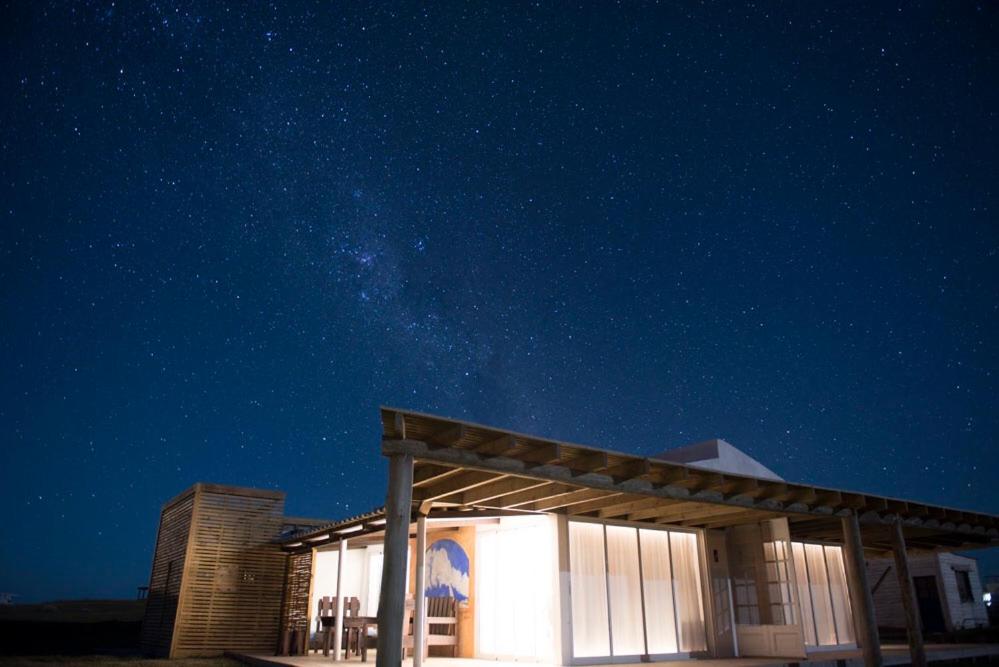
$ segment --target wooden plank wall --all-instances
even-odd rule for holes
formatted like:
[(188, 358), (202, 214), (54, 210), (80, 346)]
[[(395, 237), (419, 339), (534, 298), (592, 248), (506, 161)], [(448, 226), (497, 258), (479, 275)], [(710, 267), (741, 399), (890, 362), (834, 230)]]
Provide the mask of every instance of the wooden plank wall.
[(291, 631), (298, 630), (306, 630), (308, 626), (310, 609), (309, 609), (313, 568), (313, 550), (305, 552), (292, 554), (287, 557), (287, 569), (281, 614), (281, 628)]
[[(932, 576), (936, 578), (944, 619), (950, 631), (970, 626), (987, 625), (987, 612), (981, 599), (982, 589), (975, 560), (949, 553), (914, 555), (910, 553), (909, 558), (911, 575), (915, 577), (922, 576)], [(873, 594), (877, 619), (879, 627), (900, 629), (906, 627), (897, 575), (892, 560), (878, 558), (867, 560), (869, 581), (872, 587), (880, 580)], [(964, 569), (969, 571), (975, 602), (961, 603), (958, 592), (954, 569)], [(887, 575), (881, 578), (887, 569)]]
[[(982, 598), (983, 590), (976, 560), (951, 553), (939, 553), (940, 579), (945, 595), (942, 601), (945, 617), (954, 630), (970, 627), (984, 627), (988, 625), (988, 614)], [(971, 585), (973, 601), (961, 602), (955, 570), (963, 570), (968, 572)]]
[(144, 653), (156, 656), (165, 656), (169, 655), (183, 574), (189, 533), (193, 512), (195, 493), (193, 487), (168, 503), (162, 510), (154, 553), (146, 607), (141, 630), (141, 648)]
[(271, 652), (277, 647), (286, 556), (273, 541), (281, 529), (284, 501), (284, 493), (200, 484), (195, 486), (195, 498), (187, 551), (170, 656), (177, 657), (221, 655), (224, 651)]

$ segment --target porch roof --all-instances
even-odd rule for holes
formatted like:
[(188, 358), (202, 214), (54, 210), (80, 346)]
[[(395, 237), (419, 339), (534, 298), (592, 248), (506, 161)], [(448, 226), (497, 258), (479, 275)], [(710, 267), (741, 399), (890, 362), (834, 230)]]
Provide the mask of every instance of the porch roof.
[[(842, 541), (840, 518), (856, 512), (861, 523), (865, 548), (890, 552), (889, 523), (901, 522), (910, 549), (950, 551), (999, 545), (999, 517), (880, 495), (724, 473), (668, 461), (558, 441), (412, 411), (383, 407), (381, 413), (383, 432), (383, 454), (407, 453), (415, 457), (413, 504), (421, 513), (436, 508), (564, 513), (568, 515), (707, 528), (725, 527), (780, 516), (788, 517), (794, 539)], [(364, 518), (347, 520), (363, 524)]]

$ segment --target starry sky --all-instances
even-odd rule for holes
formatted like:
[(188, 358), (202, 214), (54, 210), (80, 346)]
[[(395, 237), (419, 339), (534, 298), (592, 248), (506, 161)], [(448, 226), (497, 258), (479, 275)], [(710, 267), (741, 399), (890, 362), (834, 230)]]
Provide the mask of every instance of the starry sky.
[[(428, 7), (380, 2), (35, 2), (3, 3), (0, 132), (0, 586), (25, 601), (77, 597), (131, 597), (147, 580), (160, 504), (197, 480), (283, 489), (290, 514), (334, 518), (382, 504), (386, 473), (380, 450), (379, 404), (400, 406), (643, 455), (719, 436), (793, 480), (999, 513), (996, 472), (999, 461), (999, 133), (999, 5), (984, 2), (820, 3), (435, 3)], [(999, 574), (999, 557), (984, 558), (982, 574)]]

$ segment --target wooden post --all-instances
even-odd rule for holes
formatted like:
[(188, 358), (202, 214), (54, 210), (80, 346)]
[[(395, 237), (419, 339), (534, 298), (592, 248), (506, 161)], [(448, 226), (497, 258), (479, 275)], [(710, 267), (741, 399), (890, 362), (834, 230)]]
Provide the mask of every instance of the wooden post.
[(412, 454), (393, 454), (389, 457), (389, 467), (384, 546), (384, 559), (377, 617), (378, 627), (378, 644), (376, 667), (400, 667), (402, 662), (402, 638), (405, 608), (408, 543), (412, 501), (413, 459)]
[(336, 613), (334, 625), (333, 647), (334, 655), (334, 661), (340, 661), (342, 658), (341, 654), (344, 618), (344, 601), (342, 580), (344, 568), (344, 563), (346, 554), (347, 540), (341, 539), (338, 546), (338, 560), (337, 575), (336, 598)]
[(866, 565), (858, 518), (855, 513), (841, 519), (844, 536), (844, 552), (851, 603), (856, 629), (857, 642), (862, 647), (864, 662), (867, 667), (881, 667), (883, 663), (872, 596), (867, 579)]
[(425, 560), (426, 544), (426, 517), (421, 515), (417, 520), (415, 589), (414, 602), (414, 652), (413, 667), (422, 667), (425, 655), (426, 628), (425, 572), (426, 568)]
[(911, 662), (914, 667), (925, 667), (927, 663), (921, 627), (921, 622), (907, 556), (906, 547), (901, 521), (895, 519), (890, 527), (894, 561), (898, 579), (906, 622)]

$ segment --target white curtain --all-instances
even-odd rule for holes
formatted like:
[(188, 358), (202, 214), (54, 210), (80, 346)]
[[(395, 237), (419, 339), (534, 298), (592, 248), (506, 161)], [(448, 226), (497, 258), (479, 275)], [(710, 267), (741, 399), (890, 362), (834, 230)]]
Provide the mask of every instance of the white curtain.
[(839, 644), (855, 643), (855, 640), (849, 594), (842, 552), (842, 547), (828, 545), (824, 547), (829, 581), (829, 587)]
[(682, 652), (705, 650), (706, 646), (697, 542), (696, 534), (680, 532), (670, 532), (670, 540), (675, 596), (679, 635), (679, 647)]
[(572, 606), (573, 640), (573, 656), (578, 657), (610, 656), (607, 594), (603, 526), (599, 524), (569, 521), (570, 578)]
[(613, 656), (640, 655), (645, 653), (637, 529), (618, 526), (606, 526), (608, 570), (608, 582)]
[(652, 655), (676, 653), (678, 649), (677, 643), (669, 544), (669, 534), (663, 530), (639, 529), (642, 565), (642, 581), (645, 603), (645, 623), (648, 646), (648, 653)]
[(801, 611), (801, 616), (805, 638), (805, 644), (809, 646), (816, 646), (817, 642), (812, 608), (811, 593), (809, 586), (804, 545), (796, 542), (791, 544), (794, 561), (796, 583)]
[(828, 577), (826, 572), (824, 551), (822, 545), (810, 544), (804, 544), (805, 551), (817, 639), (819, 645), (831, 645), (836, 644), (836, 636), (829, 590)]

